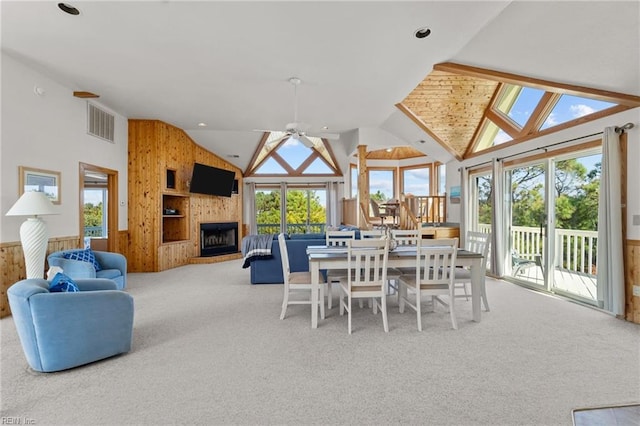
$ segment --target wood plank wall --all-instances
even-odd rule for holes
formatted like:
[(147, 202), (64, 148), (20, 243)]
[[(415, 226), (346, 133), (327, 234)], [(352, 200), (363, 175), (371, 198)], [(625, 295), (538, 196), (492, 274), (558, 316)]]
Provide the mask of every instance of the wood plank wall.
[[(183, 130), (169, 124), (156, 120), (129, 120), (129, 163), (128, 184), (129, 206), (128, 214), (129, 226), (129, 263), (131, 272), (146, 272), (159, 271), (190, 263), (189, 259), (199, 255), (200, 222), (238, 222), (240, 241), (243, 229), (242, 216), (242, 171), (226, 161), (195, 143)], [(189, 185), (194, 162), (234, 171), (238, 180), (238, 193), (230, 198), (209, 196), (189, 193)], [(162, 208), (163, 194), (183, 196), (188, 198), (187, 226), (189, 230), (188, 237), (180, 241), (162, 242)], [(166, 174), (168, 169), (175, 172), (175, 188), (166, 188)]]
[(626, 301), (625, 316), (628, 321), (640, 324), (640, 296), (633, 296), (633, 285), (640, 285), (640, 240), (626, 240), (625, 249), (625, 289)]

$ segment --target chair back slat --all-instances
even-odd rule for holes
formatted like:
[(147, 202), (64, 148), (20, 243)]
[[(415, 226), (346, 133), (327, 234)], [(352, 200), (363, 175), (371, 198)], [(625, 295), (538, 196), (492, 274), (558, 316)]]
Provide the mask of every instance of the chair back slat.
[(382, 288), (386, 281), (386, 274), (389, 243), (387, 239), (366, 239), (362, 240), (350, 240), (349, 245), (348, 270), (349, 270), (349, 288), (377, 286)]
[(425, 285), (434, 285), (443, 284), (452, 285), (453, 275), (449, 273), (450, 268), (454, 266), (457, 252), (458, 238), (447, 239), (422, 240), (418, 246), (416, 258), (416, 271), (418, 279), (416, 279), (416, 286)]
[(350, 240), (355, 240), (355, 231), (326, 231), (326, 246), (346, 246)]
[(392, 238), (396, 241), (398, 246), (403, 246), (410, 245), (415, 246), (417, 245), (417, 241), (419, 237), (419, 231), (416, 229), (412, 229), (410, 230), (392, 230)]

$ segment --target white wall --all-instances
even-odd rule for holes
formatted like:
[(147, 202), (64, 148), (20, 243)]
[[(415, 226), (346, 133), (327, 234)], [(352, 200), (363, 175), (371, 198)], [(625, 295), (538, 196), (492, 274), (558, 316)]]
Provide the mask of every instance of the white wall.
[[(19, 241), (19, 226), (26, 219), (21, 217), (5, 217), (6, 213), (18, 198), (18, 165), (61, 172), (61, 203), (57, 208), (61, 214), (44, 217), (51, 237), (77, 236), (79, 232), (79, 163), (82, 162), (118, 171), (118, 199), (125, 204), (118, 207), (118, 229), (127, 229), (127, 175), (128, 157), (127, 144), (128, 138), (127, 119), (115, 113), (115, 144), (87, 135), (87, 101), (73, 97), (73, 89), (65, 87), (3, 52), (1, 61), (1, 94), (2, 100), (0, 142), (0, 242)], [(44, 89), (45, 93), (41, 96), (34, 94), (34, 85)], [(95, 101), (102, 108), (112, 112), (107, 108)]]

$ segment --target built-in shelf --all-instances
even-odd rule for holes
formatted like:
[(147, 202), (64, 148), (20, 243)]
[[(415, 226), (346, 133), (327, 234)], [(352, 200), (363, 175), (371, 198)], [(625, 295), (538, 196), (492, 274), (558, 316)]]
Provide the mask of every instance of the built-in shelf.
[(167, 243), (184, 241), (190, 239), (189, 230), (189, 220), (188, 216), (189, 206), (189, 196), (185, 194), (168, 194), (166, 193), (161, 196), (163, 201), (162, 206), (163, 212), (168, 209), (176, 211), (176, 214), (162, 214), (162, 244)]

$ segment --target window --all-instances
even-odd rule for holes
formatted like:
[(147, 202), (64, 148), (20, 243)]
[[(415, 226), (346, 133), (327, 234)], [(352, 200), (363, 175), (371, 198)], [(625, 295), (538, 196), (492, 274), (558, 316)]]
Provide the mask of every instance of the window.
[(525, 126), (539, 102), (544, 94), (543, 90), (509, 84), (504, 86), (500, 96), (495, 105), (495, 108), (514, 122), (521, 128)]
[(402, 191), (405, 195), (422, 196), (426, 196), (430, 195), (430, 167), (426, 166), (424, 167), (419, 167), (405, 168), (401, 169), (403, 187)]
[(257, 230), (258, 234), (276, 234), (281, 232), (281, 204), (280, 187), (275, 187), (273, 188), (266, 188), (256, 189), (255, 196), (256, 218)]
[(245, 173), (245, 177), (252, 176), (276, 176), (280, 175), (295, 176), (342, 176), (339, 168), (331, 150), (324, 140), (316, 137), (307, 137), (305, 143), (293, 137), (289, 137), (283, 132), (270, 132), (264, 134), (263, 139), (249, 167)]
[(383, 202), (395, 198), (394, 188), (395, 176), (395, 171), (392, 169), (369, 169), (369, 190), (370, 198), (378, 202)]
[(358, 170), (357, 166), (352, 164), (350, 166), (351, 188), (351, 198), (357, 198), (358, 194)]
[(326, 190), (323, 188), (315, 188), (313, 189), (288, 189), (286, 203), (286, 218), (287, 222), (286, 227), (288, 233), (324, 233), (326, 222)]
[(591, 114), (616, 106), (617, 104), (580, 97), (568, 95), (562, 95), (551, 111), (542, 125), (541, 130), (549, 128)]
[(446, 193), (446, 165), (444, 164), (439, 164), (437, 170), (438, 168), (438, 194), (436, 195), (445, 195)]

